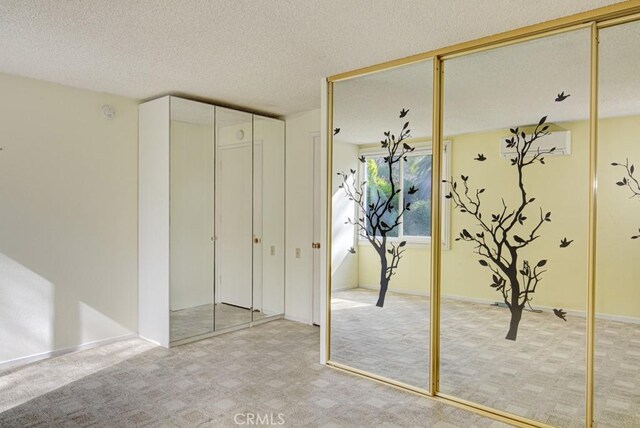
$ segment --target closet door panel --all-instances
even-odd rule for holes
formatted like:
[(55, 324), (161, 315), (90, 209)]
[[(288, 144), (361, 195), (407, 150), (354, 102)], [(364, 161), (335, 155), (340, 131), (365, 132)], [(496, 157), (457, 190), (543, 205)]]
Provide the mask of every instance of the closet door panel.
[(216, 195), (217, 255), (216, 294), (216, 315), (215, 323), (216, 331), (251, 322), (252, 296), (253, 225), (252, 172), (252, 114), (245, 113), (222, 108), (216, 108)]
[(250, 226), (252, 219), (251, 183), (250, 177), (247, 173), (251, 167), (251, 148), (248, 144), (243, 146), (226, 148), (219, 151), (219, 197), (222, 202), (218, 209), (218, 219), (219, 231), (218, 238), (221, 251), (219, 255), (219, 302), (245, 308), (251, 308), (251, 271), (248, 267), (251, 260), (251, 249), (252, 230)]
[(214, 112), (213, 106), (188, 100), (171, 97), (170, 188), (170, 299), (171, 341), (180, 340), (213, 331), (213, 300), (214, 260), (213, 230), (214, 152), (213, 130)]
[(451, 247), (441, 253), (440, 392), (555, 427), (585, 427), (586, 357), (587, 327), (584, 314), (587, 302), (589, 209), (588, 177), (589, 170), (590, 29), (579, 29), (448, 59), (444, 61), (443, 137), (451, 143), (450, 174), (443, 174), (446, 184), (444, 199), (450, 205)]
[(640, 286), (640, 173), (640, 146), (638, 138), (640, 131), (640, 64), (637, 59), (640, 48), (640, 20), (599, 30), (598, 142), (597, 165), (596, 265), (594, 399), (594, 418), (598, 427), (640, 427)]

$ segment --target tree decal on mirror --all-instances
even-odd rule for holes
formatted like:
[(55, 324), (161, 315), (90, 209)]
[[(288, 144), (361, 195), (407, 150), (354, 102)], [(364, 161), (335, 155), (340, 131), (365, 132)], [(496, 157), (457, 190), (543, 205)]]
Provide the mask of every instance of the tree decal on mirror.
[[(475, 245), (474, 250), (480, 257), (479, 264), (492, 272), (492, 282), (490, 286), (500, 293), (511, 314), (510, 324), (506, 339), (516, 341), (518, 329), (525, 306), (530, 303), (545, 272), (546, 258), (533, 263), (523, 258), (523, 251), (540, 237), (540, 230), (544, 224), (551, 221), (551, 212), (542, 210), (534, 217), (529, 213), (532, 203), (537, 199), (529, 194), (525, 185), (526, 172), (529, 167), (536, 164), (545, 165), (544, 156), (554, 152), (555, 148), (545, 149), (533, 148), (536, 141), (550, 134), (546, 115), (540, 119), (530, 136), (516, 128), (510, 129), (512, 136), (506, 140), (507, 147), (516, 150), (516, 155), (510, 161), (517, 173), (517, 181), (512, 184), (517, 184), (518, 204), (509, 208), (502, 197), (502, 208), (486, 216), (482, 214), (484, 188), (471, 189), (469, 176), (462, 174), (459, 180), (442, 180), (450, 186), (445, 197), (453, 202), (454, 206), (459, 212), (471, 217), (477, 222), (478, 230), (463, 229), (455, 241), (465, 241)], [(555, 315), (564, 319), (563, 309), (558, 309)]]
[[(631, 194), (630, 198), (636, 198), (640, 199), (640, 183), (636, 177), (634, 176), (635, 172), (635, 167), (633, 164), (629, 164), (629, 160), (626, 159), (624, 164), (615, 162), (610, 165), (617, 167), (622, 167), (625, 171), (625, 176), (615, 184), (622, 187), (626, 187), (630, 190)], [(631, 239), (640, 239), (640, 229), (638, 229), (639, 234), (631, 236)]]
[[(380, 259), (380, 289), (376, 306), (383, 308), (386, 294), (391, 278), (396, 272), (405, 249), (406, 241), (395, 243), (388, 240), (398, 228), (405, 212), (411, 210), (411, 200), (407, 201), (408, 195), (403, 202), (404, 207), (397, 207), (399, 200), (399, 195), (402, 190), (398, 182), (399, 170), (399, 163), (407, 160), (407, 155), (415, 149), (405, 142), (410, 136), (409, 122), (406, 121), (397, 136), (389, 131), (384, 132), (384, 139), (380, 141), (380, 146), (386, 152), (383, 161), (389, 172), (383, 177), (386, 185), (382, 192), (379, 188), (375, 195), (367, 195), (366, 181), (362, 181), (359, 185), (351, 185), (347, 179), (351, 176), (355, 176), (356, 170), (352, 169), (349, 174), (341, 172), (337, 175), (342, 177), (342, 183), (337, 187), (342, 188), (349, 200), (353, 201), (358, 205), (360, 214), (354, 219), (348, 218), (347, 223), (355, 226), (359, 235), (372, 245)], [(369, 165), (373, 160), (360, 156), (359, 162)], [(406, 194), (413, 195), (419, 190), (413, 185)], [(400, 119), (404, 118), (410, 110), (402, 109), (399, 115)], [(355, 249), (350, 247), (349, 252), (355, 254)]]

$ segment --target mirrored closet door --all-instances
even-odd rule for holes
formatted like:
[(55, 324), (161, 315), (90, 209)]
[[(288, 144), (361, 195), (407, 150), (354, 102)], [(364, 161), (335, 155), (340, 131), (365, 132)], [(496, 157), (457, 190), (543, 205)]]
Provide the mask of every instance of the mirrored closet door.
[(139, 328), (141, 336), (166, 347), (249, 326), (256, 322), (281, 317), (284, 310), (284, 121), (170, 96), (140, 104), (139, 165), (140, 170), (139, 191), (140, 228), (139, 247)]
[(253, 246), (252, 221), (253, 215), (252, 174), (253, 130), (251, 114), (218, 107), (216, 111), (216, 150), (217, 154), (216, 171), (216, 190), (217, 208), (216, 213), (217, 237), (216, 241), (217, 255), (216, 296), (216, 331), (250, 322), (252, 305), (252, 258)]
[(638, 138), (640, 131), (640, 64), (637, 59), (640, 48), (640, 20), (605, 28), (599, 30), (599, 70), (597, 174), (598, 180), (596, 239), (595, 358), (594, 395), (594, 418), (598, 427), (640, 427), (640, 275), (640, 176), (640, 142)]
[(446, 175), (445, 200), (451, 204), (452, 246), (441, 254), (440, 392), (545, 424), (564, 427), (585, 426), (586, 328), (584, 309), (586, 304), (588, 224), (589, 123), (590, 31), (582, 29), (457, 57), (444, 62), (444, 138), (452, 142), (451, 174)]
[(214, 278), (214, 225), (213, 221), (214, 203), (214, 106), (178, 98), (171, 98), (170, 149), (170, 288), (170, 321), (171, 327), (170, 340), (174, 341), (212, 332), (214, 316), (213, 304)]
[(429, 60), (410, 65), (339, 82), (333, 86), (332, 205), (332, 221), (330, 311), (330, 358), (332, 363), (352, 367), (363, 372), (408, 385), (414, 389), (427, 390), (429, 385), (430, 279), (431, 235), (432, 97), (433, 62)]

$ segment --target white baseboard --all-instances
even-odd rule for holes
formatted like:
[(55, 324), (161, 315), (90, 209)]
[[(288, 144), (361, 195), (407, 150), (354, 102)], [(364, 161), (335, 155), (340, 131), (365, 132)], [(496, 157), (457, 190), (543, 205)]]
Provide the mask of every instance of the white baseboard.
[(487, 299), (470, 297), (460, 296), (458, 295), (442, 294), (442, 298), (453, 300), (463, 301), (468, 302), (491, 305), (497, 301), (495, 300)]
[[(596, 313), (596, 317), (597, 319), (601, 319), (619, 322), (635, 324), (640, 324), (640, 318), (624, 316), (605, 314), (600, 314)], [(597, 325), (596, 328), (597, 330)]]
[(310, 325), (312, 324), (312, 320), (308, 318), (293, 316), (289, 314), (284, 314), (284, 319), (305, 324)]
[[(393, 287), (395, 288), (390, 288), (386, 291), (393, 293), (412, 295), (426, 297), (430, 296), (428, 292), (422, 292), (411, 290), (401, 288), (397, 288)], [(379, 285), (372, 285), (362, 284), (358, 286), (365, 289), (378, 291), (380, 287)]]
[[(600, 313), (596, 313), (594, 318), (613, 321), (634, 324), (640, 324), (640, 318)], [(442, 297), (447, 299), (491, 305), (497, 302), (497, 300), (486, 299), (444, 294)], [(568, 309), (564, 309), (569, 315), (581, 317), (586, 317), (586, 311), (581, 311)], [(532, 305), (534, 309), (538, 309), (547, 312), (552, 312), (554, 308), (547, 306)]]
[(358, 288), (358, 286), (357, 285), (347, 286), (340, 286), (334, 287), (332, 283), (332, 290), (337, 291), (341, 291)]
[(131, 333), (121, 336), (105, 339), (85, 343), (75, 346), (61, 349), (27, 356), (0, 362), (0, 369), (5, 369), (14, 368), (42, 360), (55, 357), (74, 352), (90, 349), (120, 341), (138, 337), (138, 335), (134, 333)]
[(155, 340), (150, 339), (141, 335), (138, 335), (139, 338), (144, 340), (154, 345), (166, 348), (168, 347), (161, 344), (161, 343)]

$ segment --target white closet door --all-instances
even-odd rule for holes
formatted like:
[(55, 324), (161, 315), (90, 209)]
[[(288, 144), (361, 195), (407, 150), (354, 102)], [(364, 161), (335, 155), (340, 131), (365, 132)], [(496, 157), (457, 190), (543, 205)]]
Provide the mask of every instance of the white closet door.
[(217, 285), (218, 289), (219, 302), (250, 309), (252, 305), (251, 283), (252, 279), (252, 153), (251, 144), (238, 144), (219, 148), (218, 155), (218, 204), (216, 208), (218, 215), (218, 281)]

